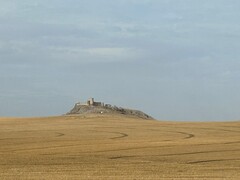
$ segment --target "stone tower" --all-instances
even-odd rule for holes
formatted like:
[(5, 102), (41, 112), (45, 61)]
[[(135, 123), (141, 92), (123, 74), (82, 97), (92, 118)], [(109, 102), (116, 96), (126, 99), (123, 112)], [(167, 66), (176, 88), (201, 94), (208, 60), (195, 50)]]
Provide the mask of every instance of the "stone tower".
[(90, 98), (89, 101), (89, 105), (94, 105), (94, 98)]

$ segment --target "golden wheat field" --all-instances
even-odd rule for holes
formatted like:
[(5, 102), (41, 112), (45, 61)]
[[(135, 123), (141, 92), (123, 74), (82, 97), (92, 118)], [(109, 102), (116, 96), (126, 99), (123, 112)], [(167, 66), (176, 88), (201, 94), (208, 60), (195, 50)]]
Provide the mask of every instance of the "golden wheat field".
[(196, 123), (186, 122), (174, 122), (147, 120), (143, 120), (130, 117), (116, 116), (90, 116), (68, 116), (41, 118), (0, 118), (0, 179), (84, 179), (114, 179), (112, 180), (144, 179), (240, 179), (240, 122), (200, 122)]

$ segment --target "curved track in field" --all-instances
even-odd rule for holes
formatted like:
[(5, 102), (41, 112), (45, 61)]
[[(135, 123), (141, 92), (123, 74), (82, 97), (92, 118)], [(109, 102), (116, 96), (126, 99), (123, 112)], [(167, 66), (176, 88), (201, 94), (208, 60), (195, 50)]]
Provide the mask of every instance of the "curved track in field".
[(98, 132), (102, 133), (117, 134), (118, 136), (111, 137), (108, 139), (120, 139), (130, 136), (126, 133), (122, 132), (108, 131), (93, 130), (90, 131), (93, 132), (97, 132), (98, 134)]

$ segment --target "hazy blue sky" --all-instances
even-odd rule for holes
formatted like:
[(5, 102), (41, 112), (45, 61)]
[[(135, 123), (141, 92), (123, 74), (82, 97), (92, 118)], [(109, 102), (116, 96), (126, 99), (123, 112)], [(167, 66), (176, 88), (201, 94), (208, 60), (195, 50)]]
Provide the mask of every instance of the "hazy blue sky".
[(240, 0), (234, 0), (95, 0), (0, 0), (0, 116), (42, 116), (63, 114), (72, 108), (75, 102), (83, 101), (92, 96), (97, 100), (120, 106), (133, 108), (142, 110), (159, 119), (170, 120), (233, 120), (240, 119), (240, 13)]

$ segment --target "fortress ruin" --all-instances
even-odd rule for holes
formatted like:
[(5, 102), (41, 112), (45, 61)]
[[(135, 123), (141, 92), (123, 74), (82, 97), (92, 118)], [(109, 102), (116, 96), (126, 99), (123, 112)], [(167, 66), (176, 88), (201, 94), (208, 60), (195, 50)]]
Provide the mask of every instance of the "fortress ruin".
[(70, 112), (66, 113), (66, 115), (70, 115), (85, 114), (117, 114), (134, 116), (139, 118), (148, 119), (153, 119), (152, 117), (138, 110), (127, 109), (125, 108), (114, 106), (116, 105), (112, 106), (111, 104), (106, 104), (102, 102), (96, 102), (95, 103), (94, 98), (90, 98), (85, 102), (80, 102), (76, 103), (72, 110)]
[(90, 98), (87, 100), (88, 101), (83, 103), (79, 102), (75, 105), (79, 105), (92, 106), (104, 106), (104, 103), (102, 102), (96, 102), (95, 103), (94, 98)]

